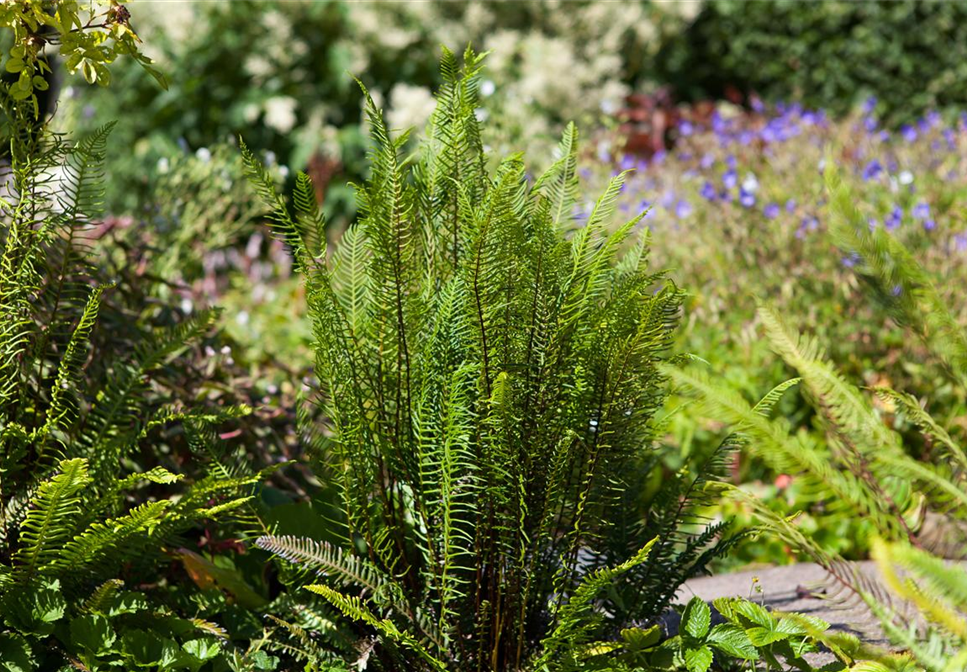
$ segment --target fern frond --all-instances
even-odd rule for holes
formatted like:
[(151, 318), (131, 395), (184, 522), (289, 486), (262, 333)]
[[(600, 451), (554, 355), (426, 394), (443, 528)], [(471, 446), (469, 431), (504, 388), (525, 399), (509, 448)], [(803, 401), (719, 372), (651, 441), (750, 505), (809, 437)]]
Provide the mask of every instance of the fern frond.
[[(315, 235), (319, 219), (308, 205), (306, 193), (300, 193), (300, 204), (309, 210), (303, 214), (306, 219), (306, 227), (301, 226), (293, 217), (283, 196), (279, 193), (274, 181), (262, 163), (240, 138), (239, 145), (246, 174), (251, 184), (255, 186), (259, 196), (270, 210), (269, 217), (273, 234), (288, 246), (292, 253), (298, 268), (308, 268), (315, 258), (311, 252), (306, 236), (308, 231)], [(317, 240), (315, 248), (323, 250)], [(308, 181), (302, 180), (304, 190)]]
[(256, 545), (292, 563), (302, 565), (321, 572), (325, 575), (339, 578), (344, 585), (357, 585), (373, 593), (381, 593), (386, 585), (386, 580), (377, 569), (365, 560), (343, 553), (342, 549), (334, 547), (325, 542), (319, 542), (308, 539), (289, 536), (264, 536), (256, 539)]
[(82, 607), (82, 611), (90, 613), (99, 613), (103, 614), (109, 607), (111, 602), (117, 594), (124, 586), (124, 582), (119, 579), (111, 579), (101, 584), (94, 592), (84, 603)]
[(109, 562), (113, 565), (120, 564), (126, 558), (142, 555), (146, 547), (156, 547), (153, 533), (172, 505), (168, 499), (140, 504), (123, 516), (94, 523), (63, 545), (49, 565), (52, 571), (70, 571), (80, 573), (86, 571), (91, 564)]
[(322, 596), (348, 617), (366, 624), (388, 639), (405, 647), (414, 653), (433, 670), (440, 672), (446, 672), (447, 667), (444, 663), (431, 655), (412, 635), (400, 630), (389, 619), (380, 619), (365, 607), (361, 599), (357, 597), (346, 596), (325, 585), (309, 585), (307, 589)]
[(46, 422), (41, 431), (41, 438), (37, 457), (43, 458), (44, 448), (51, 433), (67, 422), (74, 421), (76, 414), (73, 405), (66, 397), (76, 385), (76, 380), (85, 355), (83, 349), (90, 336), (100, 308), (100, 303), (103, 292), (108, 287), (103, 286), (93, 289), (80, 319), (66, 347), (57, 372), (51, 392), (51, 399)]
[(599, 594), (610, 588), (621, 575), (644, 563), (657, 540), (653, 539), (625, 562), (611, 568), (602, 568), (586, 576), (571, 596), (565, 601), (559, 604), (554, 615), (556, 625), (542, 643), (543, 652), (536, 665), (545, 664), (567, 650), (573, 651), (593, 639), (599, 620), (590, 616), (593, 606), (593, 602)]
[(19, 542), (20, 546), (14, 556), (18, 574), (21, 578), (28, 579), (54, 561), (73, 532), (74, 524), (81, 514), (82, 490), (91, 483), (87, 461), (83, 459), (63, 460), (58, 467), (58, 473), (41, 484), (36, 494), (31, 498), (29, 511), (21, 526)]

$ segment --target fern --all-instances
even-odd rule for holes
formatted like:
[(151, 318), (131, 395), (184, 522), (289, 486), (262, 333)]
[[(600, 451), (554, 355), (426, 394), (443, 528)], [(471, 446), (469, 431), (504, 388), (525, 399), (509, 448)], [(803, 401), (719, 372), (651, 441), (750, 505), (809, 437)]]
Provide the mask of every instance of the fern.
[[(720, 474), (721, 459), (693, 465), (678, 481), (687, 504), (670, 492), (648, 505), (629, 495), (641, 478), (660, 465), (655, 418), (665, 399), (667, 378), (660, 368), (670, 350), (683, 293), (662, 274), (647, 271), (647, 244), (637, 216), (613, 232), (607, 231), (625, 175), (611, 181), (585, 228), (574, 227), (573, 204), (578, 197), (576, 129), (570, 125), (562, 141), (560, 160), (531, 184), (521, 155), (508, 156), (489, 172), (475, 112), (482, 57), (468, 49), (461, 63), (444, 49), (437, 105), (417, 155), (403, 157), (408, 134), (394, 135), (362, 84), (371, 142), (369, 180), (356, 187), (359, 218), (328, 255), (306, 235), (314, 221), (307, 182), (298, 179), (293, 212), (249, 151), (243, 150), (251, 179), (273, 213), (271, 227), (289, 246), (304, 276), (319, 385), (312, 396), (326, 422), (322, 428), (305, 426), (308, 411), (301, 412), (302, 433), (318, 458), (317, 475), (339, 499), (328, 542), (263, 535), (257, 544), (292, 563), (281, 575), (293, 588), (306, 582), (352, 620), (360, 638), (378, 638), (368, 656), (386, 669), (510, 670), (526, 668), (545, 653), (541, 643), (560, 627), (552, 656), (568, 631), (586, 638), (614, 636), (627, 622), (654, 620), (684, 580), (726, 549), (723, 527), (700, 519), (705, 482)], [(652, 554), (638, 553), (654, 533), (653, 520), (662, 520)], [(308, 580), (305, 569), (321, 574)]]
[[(217, 313), (209, 310), (162, 328), (149, 328), (139, 305), (136, 319), (124, 311), (123, 336), (96, 328), (106, 312), (117, 324), (119, 303), (112, 302), (114, 281), (98, 263), (106, 254), (91, 238), (105, 187), (103, 160), (108, 149), (109, 125), (76, 144), (29, 124), (19, 111), (7, 119), (13, 127), (9, 169), (0, 198), (0, 579), (5, 640), (25, 642), (40, 669), (60, 669), (69, 663), (82, 670), (130, 664), (107, 621), (125, 613), (155, 624), (157, 602), (122, 591), (124, 579), (155, 581), (171, 562), (164, 552), (217, 517), (226, 524), (251, 502), (254, 490), (269, 471), (199, 471), (200, 461), (179, 474), (157, 464), (138, 469), (133, 453), (178, 423), (190, 433), (198, 451), (222, 455), (214, 438), (200, 428), (251, 412), (244, 407), (219, 410), (183, 407), (165, 372), (177, 356), (212, 330)], [(184, 587), (166, 579), (147, 592), (185, 601)], [(137, 639), (140, 631), (127, 628), (126, 634)], [(162, 646), (175, 643), (162, 637)]]
[(22, 575), (28, 580), (36, 572), (42, 569), (59, 554), (60, 548), (69, 538), (75, 522), (81, 515), (81, 490), (91, 482), (86, 460), (76, 458), (61, 462), (57, 474), (40, 485), (36, 495), (31, 499), (29, 511), (21, 527), (18, 551), (14, 555), (14, 560), (22, 569)]

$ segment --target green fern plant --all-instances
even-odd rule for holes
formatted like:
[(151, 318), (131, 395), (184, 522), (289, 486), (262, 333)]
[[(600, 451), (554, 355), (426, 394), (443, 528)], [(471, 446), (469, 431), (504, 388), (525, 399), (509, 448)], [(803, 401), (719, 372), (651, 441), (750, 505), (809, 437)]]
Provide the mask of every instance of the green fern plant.
[[(92, 352), (93, 336), (112, 283), (101, 282), (91, 241), (104, 185), (102, 163), (107, 147), (109, 127), (76, 144), (37, 129), (29, 115), (15, 114), (5, 119), (14, 130), (0, 199), (0, 661), (7, 670), (152, 666), (158, 669), (197, 668), (235, 652), (219, 628), (200, 618), (197, 622), (162, 611), (160, 599), (177, 598), (175, 588), (160, 576), (174, 564), (170, 553), (187, 544), (185, 536), (215, 518), (238, 521), (241, 530), (264, 532), (247, 508), (265, 473), (234, 470), (210, 427), (249, 413), (247, 407), (191, 408), (168, 403), (159, 372), (211, 330), (217, 313), (204, 310), (169, 327), (141, 329), (133, 351)], [(164, 467), (142, 468), (140, 450), (145, 443), (156, 440), (161, 429), (178, 425), (202, 467), (179, 475)], [(143, 582), (157, 584), (152, 598), (122, 588)], [(242, 653), (238, 669), (253, 669), (254, 663)]]
[(364, 652), (349, 655), (386, 670), (461, 670), (574, 669), (574, 642), (614, 636), (620, 628), (657, 618), (682, 582), (724, 549), (721, 525), (709, 525), (697, 515), (707, 500), (703, 485), (720, 462), (670, 475), (660, 495), (648, 498), (639, 490), (664, 457), (655, 444), (667, 384), (659, 366), (667, 359), (683, 293), (662, 274), (647, 270), (647, 239), (638, 215), (611, 234), (605, 231), (626, 176), (614, 178), (582, 228), (571, 219), (578, 192), (576, 130), (567, 128), (555, 166), (533, 181), (520, 154), (507, 157), (490, 173), (475, 112), (483, 57), (468, 49), (462, 66), (444, 49), (437, 106), (417, 155), (402, 156), (408, 133), (393, 135), (365, 89), (372, 145), (370, 179), (357, 187), (360, 217), (330, 252), (308, 177), (298, 177), (291, 210), (251, 151), (242, 147), (249, 175), (272, 211), (273, 232), (288, 245), (304, 276), (316, 358), (317, 402), (328, 421), (324, 432), (305, 432), (316, 438), (317, 474), (338, 493), (339, 505), (329, 542), (267, 535), (257, 543), (292, 564), (283, 576), (293, 586), (305, 585), (353, 621)]
[[(767, 531), (802, 551), (829, 570), (837, 595), (861, 598), (880, 619), (887, 635), (929, 672), (948, 672), (963, 669), (967, 656), (967, 640), (962, 621), (964, 569), (958, 565), (947, 565), (942, 558), (961, 560), (967, 555), (967, 459), (962, 435), (938, 422), (915, 397), (888, 388), (860, 389), (842, 376), (825, 356), (817, 340), (794, 331), (775, 310), (762, 305), (758, 314), (775, 352), (802, 377), (784, 385), (800, 382), (815, 409), (822, 438), (807, 432), (792, 433), (785, 420), (764, 418), (737, 393), (715, 382), (706, 373), (665, 368), (681, 387), (700, 397), (708, 414), (733, 426), (747, 449), (778, 473), (789, 473), (801, 482), (808, 503), (823, 507), (826, 516), (844, 512), (868, 523), (882, 580), (871, 579), (834, 553), (816, 546), (797, 528), (794, 520), (777, 516), (740, 491), (730, 493), (757, 511)], [(832, 170), (826, 177), (836, 239), (846, 253), (855, 254), (863, 261), (857, 270), (896, 318), (923, 339), (948, 370), (952, 384), (963, 385), (967, 377), (967, 334), (946, 309), (928, 274), (896, 239), (885, 230), (871, 230), (858, 212), (846, 187)], [(912, 457), (896, 427), (884, 422), (883, 408), (920, 431), (933, 459), (926, 461)]]

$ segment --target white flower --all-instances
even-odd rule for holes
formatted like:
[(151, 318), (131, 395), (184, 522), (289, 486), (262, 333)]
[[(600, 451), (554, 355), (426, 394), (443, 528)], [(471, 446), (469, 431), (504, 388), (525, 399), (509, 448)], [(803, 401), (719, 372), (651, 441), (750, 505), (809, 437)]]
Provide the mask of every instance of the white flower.
[(210, 161), (212, 157), (211, 151), (206, 147), (200, 147), (196, 152), (196, 157), (201, 161), (206, 163)]
[(914, 181), (914, 177), (912, 173), (907, 170), (903, 170), (898, 176), (899, 183), (902, 185), (909, 185)]
[(752, 173), (748, 173), (743, 181), (741, 186), (744, 191), (751, 194), (756, 192), (759, 186), (756, 176)]
[(489, 97), (495, 93), (496, 87), (493, 81), (489, 80), (484, 80), (480, 86), (480, 94), (485, 97)]
[(391, 127), (395, 129), (422, 128), (430, 117), (435, 107), (435, 102), (431, 91), (426, 88), (400, 83), (394, 86), (390, 93), (391, 109), (386, 116)]
[(256, 122), (260, 113), (260, 109), (258, 105), (254, 103), (249, 103), (243, 107), (243, 118), (247, 124), (252, 124)]
[(168, 173), (170, 166), (168, 157), (163, 157), (158, 160), (157, 165), (157, 171), (162, 174)]
[(181, 311), (187, 315), (191, 313), (193, 309), (193, 304), (191, 300), (187, 297), (182, 299), (180, 305)]
[(296, 113), (297, 102), (294, 98), (286, 96), (274, 96), (265, 101), (264, 107), (265, 111), (265, 122), (267, 126), (276, 130), (281, 133), (288, 133), (295, 125), (297, 120)]

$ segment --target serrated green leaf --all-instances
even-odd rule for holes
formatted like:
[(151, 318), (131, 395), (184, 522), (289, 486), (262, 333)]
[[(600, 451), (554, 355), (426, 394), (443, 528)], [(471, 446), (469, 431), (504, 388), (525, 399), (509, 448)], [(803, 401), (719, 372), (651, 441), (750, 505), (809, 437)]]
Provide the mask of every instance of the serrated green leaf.
[(695, 649), (686, 649), (684, 656), (686, 667), (689, 672), (707, 672), (713, 660), (713, 653), (709, 647), (704, 645)]
[(703, 600), (697, 597), (693, 597), (688, 604), (683, 615), (683, 628), (686, 633), (697, 639), (703, 639), (708, 634), (711, 620), (711, 612), (707, 603)]
[(97, 614), (92, 614), (75, 618), (70, 622), (71, 642), (77, 647), (85, 649), (95, 654), (106, 651), (116, 642), (116, 635), (107, 618)]
[(268, 671), (275, 670), (280, 662), (279, 658), (275, 656), (271, 656), (264, 651), (257, 651), (252, 656), (252, 660), (257, 670), (264, 670)]
[(775, 622), (773, 618), (766, 609), (759, 605), (747, 600), (739, 600), (733, 603), (733, 610), (757, 625), (770, 630), (775, 627)]
[(186, 652), (202, 661), (206, 661), (217, 657), (221, 651), (221, 646), (216, 640), (207, 638), (200, 638), (185, 642), (182, 647)]
[(756, 627), (745, 630), (751, 642), (756, 646), (760, 647), (767, 646), (776, 642), (784, 640), (793, 636), (792, 634), (778, 631), (772, 628)]
[(55, 580), (49, 582), (28, 584), (15, 591), (10, 589), (4, 592), (0, 608), (6, 621), (21, 632), (42, 636), (46, 636), (53, 632), (54, 624), (63, 617), (67, 607), (67, 603), (61, 594), (59, 581)]
[(14, 633), (0, 634), (0, 672), (32, 672), (36, 669), (32, 653), (26, 639)]
[(730, 623), (715, 625), (706, 639), (706, 643), (728, 655), (750, 661), (758, 660), (759, 654), (746, 632), (738, 626)]
[(126, 591), (115, 595), (108, 600), (105, 607), (106, 615), (112, 617), (124, 614), (131, 614), (150, 609), (150, 604), (143, 594), (138, 593), (131, 591)]
[(137, 667), (166, 667), (175, 663), (181, 658), (181, 649), (173, 640), (142, 630), (129, 630), (122, 636), (123, 652)]
[(653, 647), (658, 644), (661, 639), (661, 630), (660, 626), (656, 625), (648, 629), (634, 628), (624, 629), (619, 633), (626, 643), (626, 649), (633, 651), (638, 651)]

